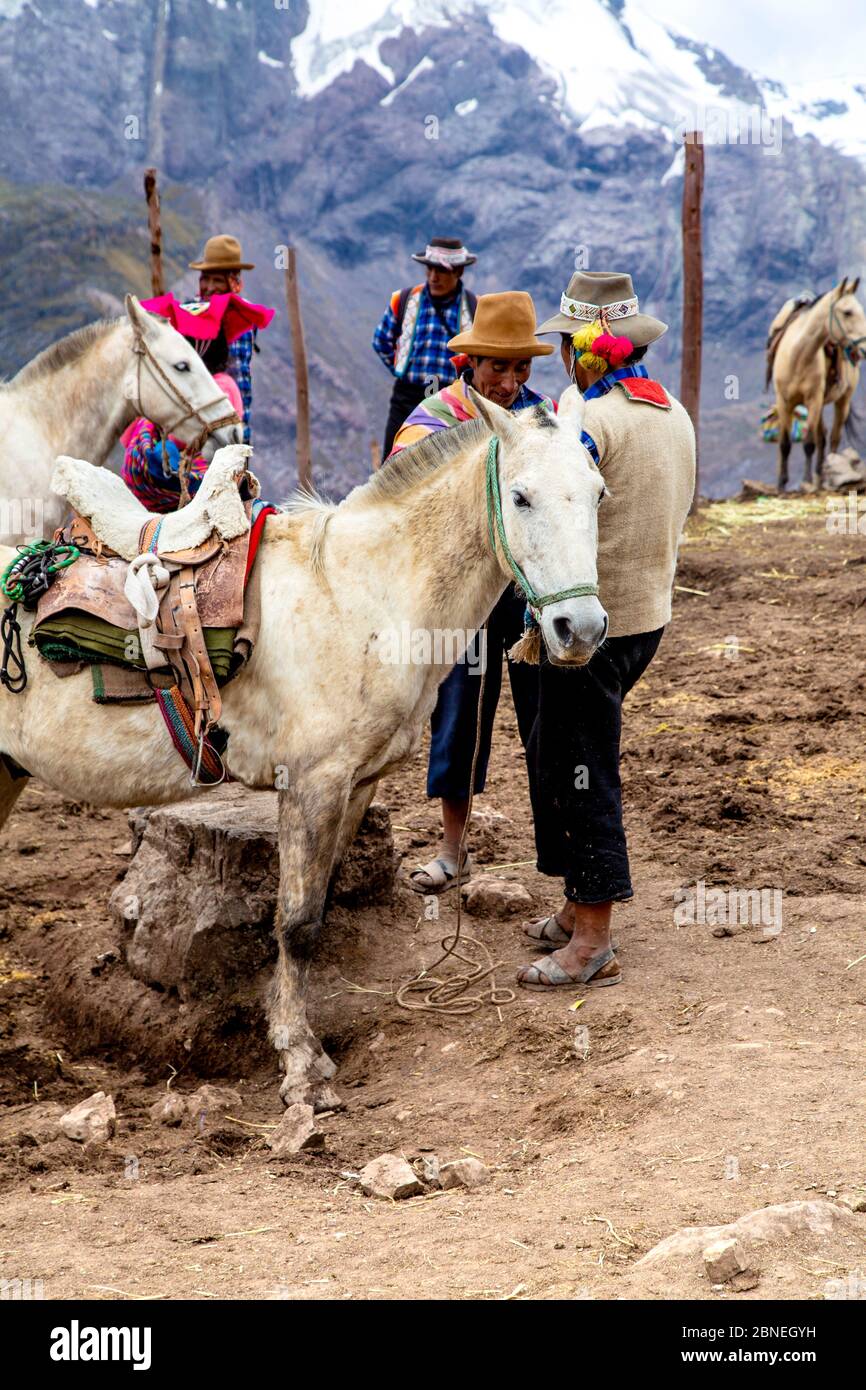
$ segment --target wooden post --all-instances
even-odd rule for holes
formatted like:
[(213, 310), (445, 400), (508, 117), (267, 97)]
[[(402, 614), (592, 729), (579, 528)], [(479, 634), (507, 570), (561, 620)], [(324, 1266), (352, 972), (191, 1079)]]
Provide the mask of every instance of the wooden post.
[(154, 296), (162, 295), (165, 291), (162, 258), (162, 235), (159, 194), (157, 184), (157, 172), (155, 167), (145, 169), (144, 186), (148, 210), (148, 224), (150, 243), (151, 288)]
[(288, 247), (288, 261), (285, 271), (286, 296), (296, 381), (297, 418), (296, 427), (296, 456), (299, 487), (312, 489), (312, 474), (308, 374), (302, 321), (298, 289), (295, 248)]
[[(703, 284), (702, 223), (701, 217), (704, 176), (704, 151), (702, 131), (687, 131), (684, 138), (685, 160), (682, 212), (683, 298), (682, 331), (682, 357), (680, 398), (691, 418), (695, 430), (696, 454), (699, 460), (699, 426), (702, 350)], [(696, 471), (695, 491), (692, 512), (698, 508), (699, 479)]]

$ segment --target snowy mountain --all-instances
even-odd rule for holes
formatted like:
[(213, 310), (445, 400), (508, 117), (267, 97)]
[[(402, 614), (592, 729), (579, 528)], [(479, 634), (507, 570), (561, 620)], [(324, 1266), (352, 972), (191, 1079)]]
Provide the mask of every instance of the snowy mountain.
[[(279, 310), (254, 362), (256, 467), (270, 496), (281, 497), (293, 481), (294, 398), (280, 247), (296, 245), (310, 366), (315, 478), (339, 495), (369, 468), (371, 439), (381, 439), (391, 382), (369, 342), (391, 292), (421, 278), (409, 255), (434, 234), (461, 235), (479, 258), (466, 277), (475, 292), (528, 289), (542, 317), (552, 312), (575, 266), (629, 270), (644, 308), (671, 325), (653, 351), (653, 370), (676, 392), (679, 384), (681, 290), (681, 129), (697, 120), (708, 144), (705, 197), (705, 321), (701, 459), (704, 490), (717, 494), (735, 490), (743, 474), (772, 476), (773, 454), (759, 439), (763, 345), (769, 321), (788, 295), (866, 270), (866, 107), (862, 85), (811, 83), (789, 88), (739, 67), (696, 37), (672, 31), (618, 0), (152, 0), (0, 0), (0, 244), (7, 294), (0, 326), (0, 373), (12, 372), (45, 344), (119, 302), (126, 287), (148, 293), (148, 240), (140, 177), (145, 164), (159, 164), (167, 263), (177, 292), (192, 291), (191, 254), (213, 231), (234, 231), (257, 268), (245, 278), (248, 295)], [(557, 395), (564, 385), (557, 356), (533, 367), (533, 385)]]
[(305, 27), (292, 43), (292, 61), (299, 94), (308, 98), (319, 94), (357, 62), (364, 62), (395, 88), (398, 80), (381, 53), (382, 43), (409, 28), (415, 32), (459, 26), (472, 12), (483, 12), (497, 38), (524, 51), (556, 83), (556, 106), (583, 131), (602, 126), (625, 126), (656, 131), (673, 141), (696, 124), (705, 130), (706, 143), (773, 143), (772, 122), (787, 120), (797, 136), (812, 135), (823, 143), (866, 160), (866, 81), (784, 84), (741, 69), (716, 50), (664, 25), (627, 0), (356, 0), (313, 0)]

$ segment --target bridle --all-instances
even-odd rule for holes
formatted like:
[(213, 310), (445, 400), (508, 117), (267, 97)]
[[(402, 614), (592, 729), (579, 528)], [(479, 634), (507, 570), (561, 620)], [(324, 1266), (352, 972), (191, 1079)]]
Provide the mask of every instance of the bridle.
[(507, 564), (517, 584), (524, 594), (529, 608), (537, 621), (543, 607), (571, 597), (598, 596), (598, 584), (579, 584), (571, 588), (542, 596), (537, 595), (512, 554), (505, 531), (502, 510), (498, 463), (499, 437), (493, 434), (489, 442), (486, 460), (486, 485), (488, 534), (492, 552), (496, 555), (497, 538)]
[[(861, 344), (866, 343), (866, 334), (855, 339), (848, 335), (838, 318), (837, 307), (837, 301), (831, 299), (828, 318), (828, 337), (841, 348), (853, 366), (857, 361), (862, 352)], [(834, 329), (838, 332), (839, 336), (835, 336)]]
[(223, 393), (201, 407), (196, 407), (166, 373), (150, 348), (139, 325), (133, 322), (133, 353), (137, 356), (136, 379), (136, 407), (139, 417), (145, 414), (141, 401), (141, 374), (143, 365), (147, 365), (169, 394), (184, 411), (169, 427), (155, 426), (162, 442), (164, 468), (167, 473), (166, 439), (189, 419), (197, 419), (203, 427), (197, 436), (185, 446), (181, 454), (178, 472), (180, 484), (180, 507), (189, 501), (188, 477), (192, 461), (200, 452), (209, 436), (218, 430), (241, 422), (234, 409), (211, 423), (206, 419), (204, 413), (227, 399)]

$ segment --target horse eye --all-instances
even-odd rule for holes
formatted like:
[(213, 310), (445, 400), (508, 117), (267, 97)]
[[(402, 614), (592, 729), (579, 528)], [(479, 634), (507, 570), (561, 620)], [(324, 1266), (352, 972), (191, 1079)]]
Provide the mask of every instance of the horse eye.
[(531, 505), (526, 495), (517, 489), (513, 489), (511, 494), (515, 507), (529, 509)]
[(182, 361), (175, 364), (175, 370), (181, 372), (187, 372), (191, 369), (189, 363), (185, 361)]

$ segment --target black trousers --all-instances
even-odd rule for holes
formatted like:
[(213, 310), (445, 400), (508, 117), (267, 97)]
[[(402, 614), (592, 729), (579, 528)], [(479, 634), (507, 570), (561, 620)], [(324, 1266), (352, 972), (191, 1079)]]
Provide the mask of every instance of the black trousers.
[(653, 632), (608, 639), (587, 665), (574, 670), (549, 664), (543, 652), (539, 672), (539, 708), (526, 749), (539, 872), (564, 879), (566, 899), (588, 904), (627, 900), (633, 896), (623, 821), (619, 765), (622, 701), (646, 669), (660, 644), (663, 628)]
[(393, 446), (395, 435), (408, 417), (425, 396), (426, 384), (398, 379), (394, 383), (386, 425), (382, 457), (384, 461), (390, 453)]

